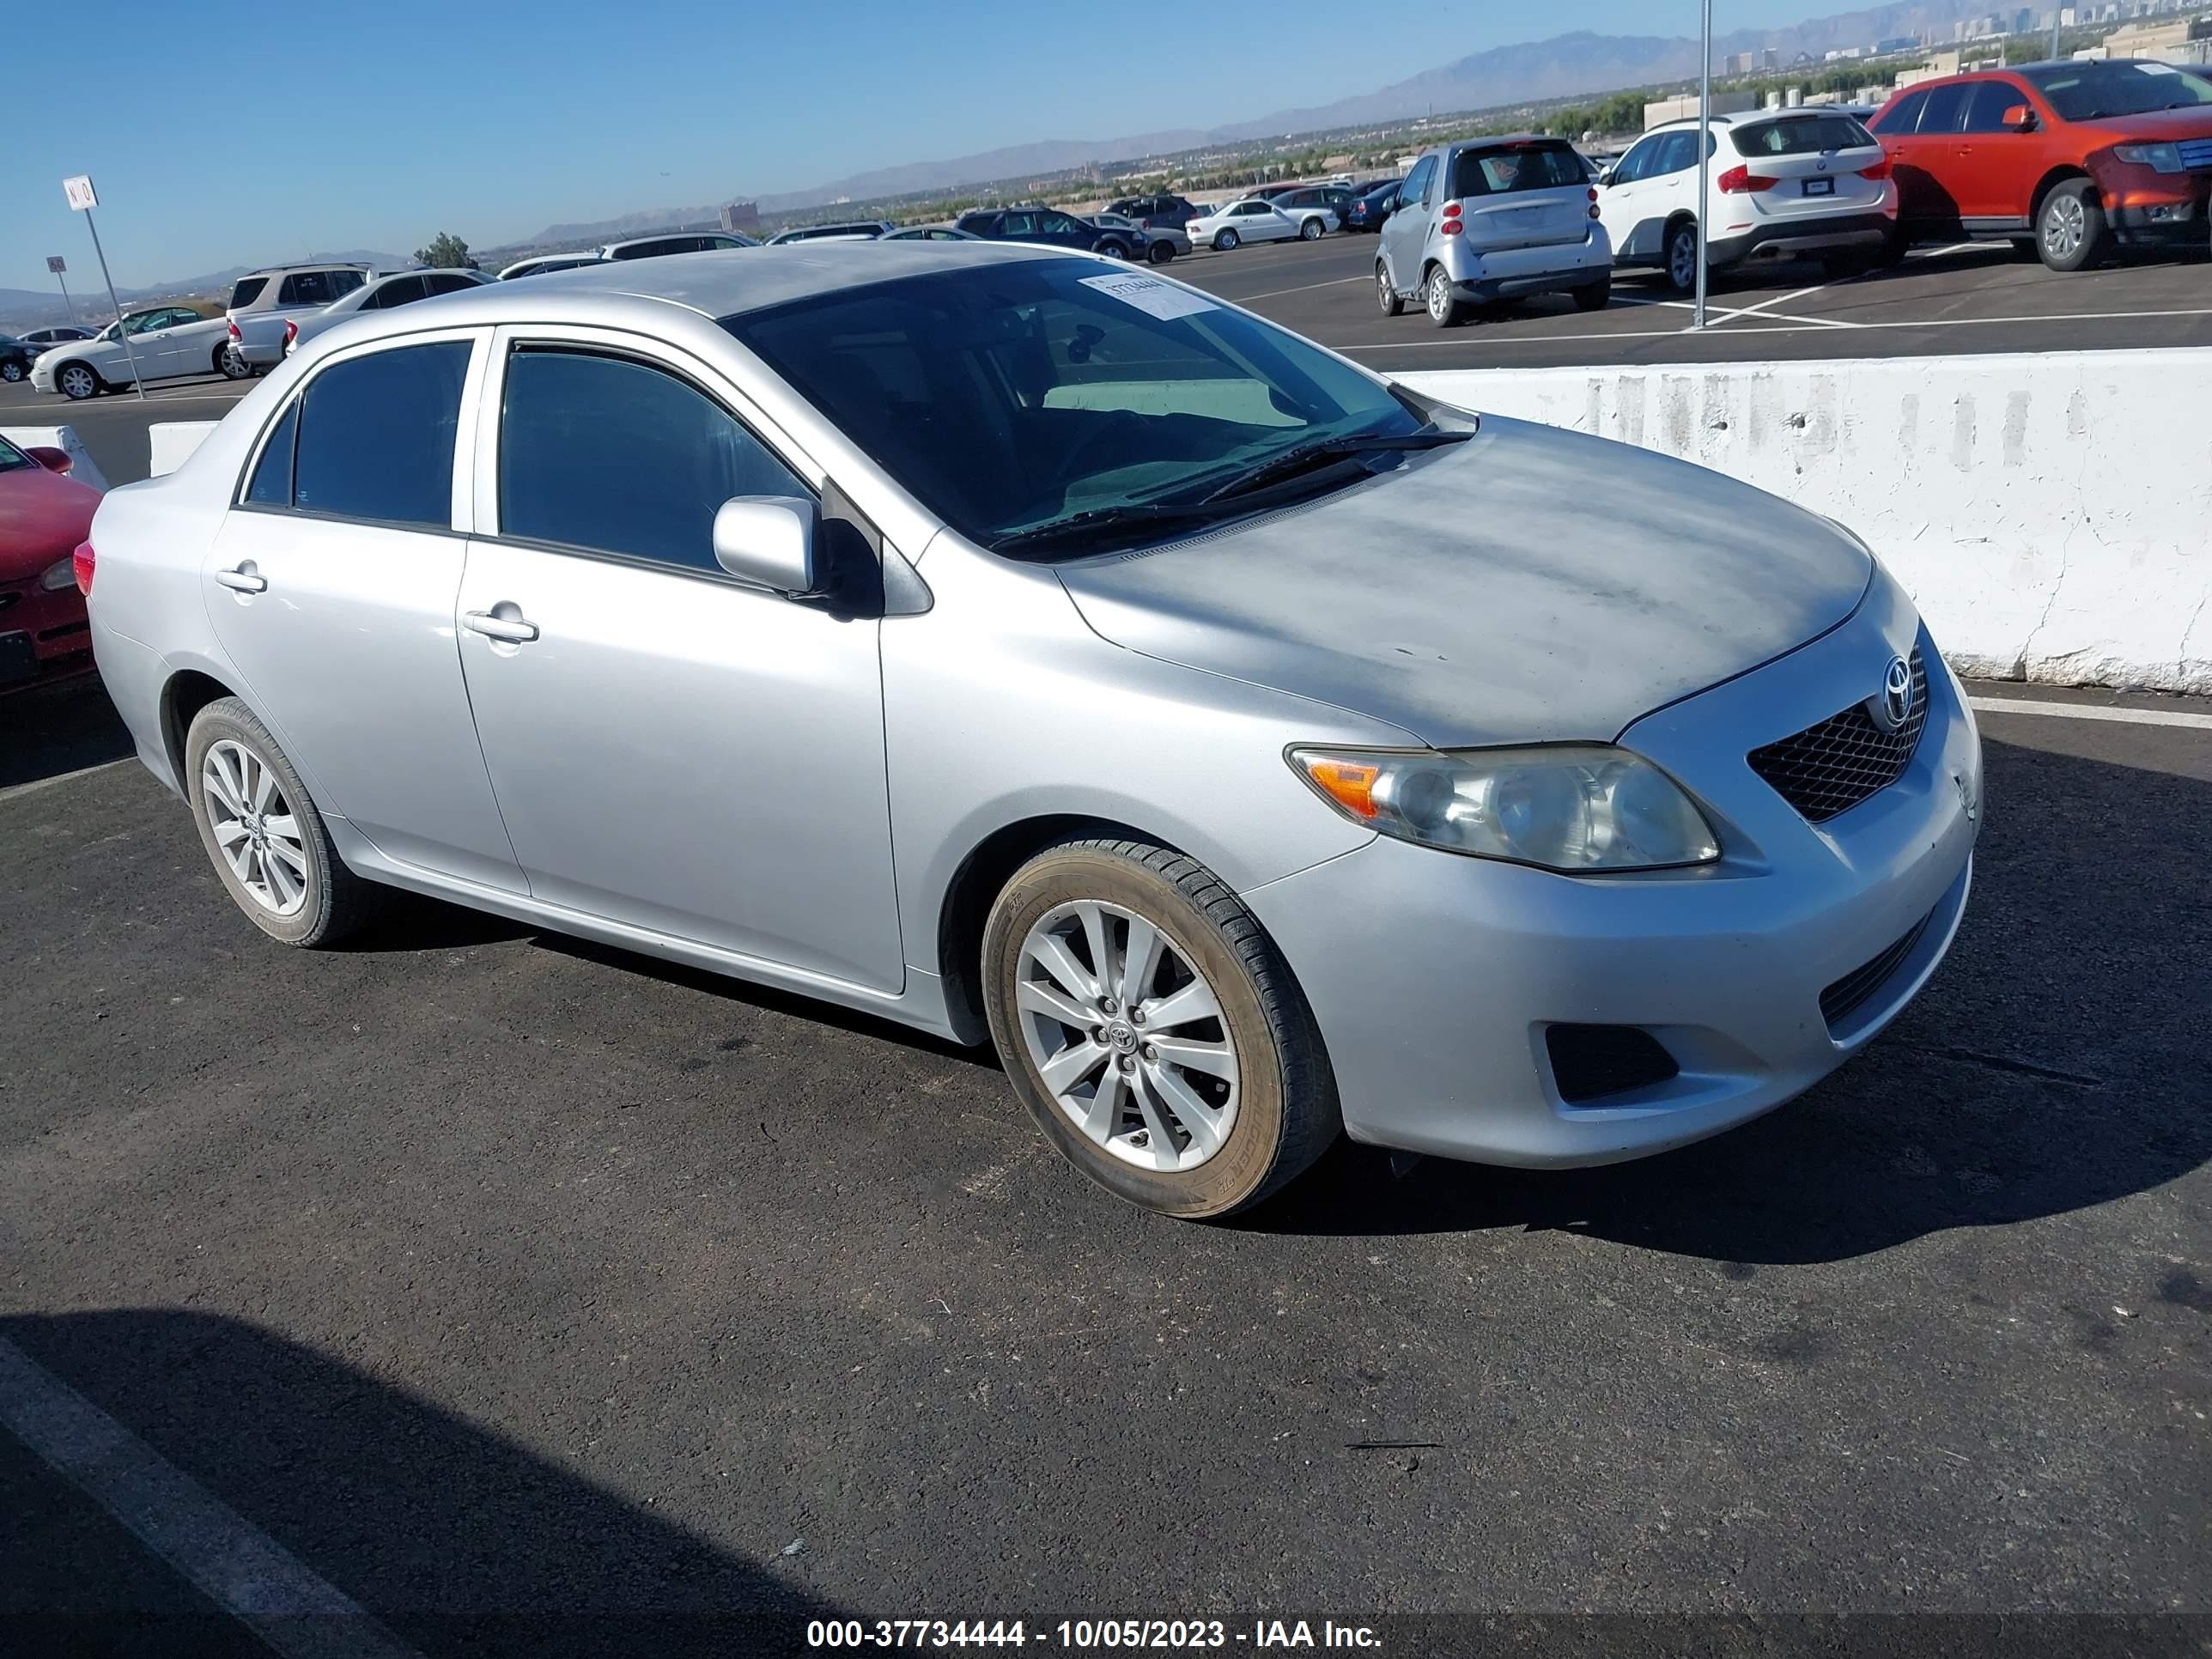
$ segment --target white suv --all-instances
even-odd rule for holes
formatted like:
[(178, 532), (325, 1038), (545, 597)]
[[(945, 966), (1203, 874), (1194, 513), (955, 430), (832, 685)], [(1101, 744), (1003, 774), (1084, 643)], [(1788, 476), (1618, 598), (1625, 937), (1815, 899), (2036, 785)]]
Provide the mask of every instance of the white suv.
[[(225, 310), (231, 349), (224, 370), (234, 378), (273, 367), (283, 361), (284, 339), (282, 320), (317, 312), (362, 286), (372, 276), (368, 266), (356, 264), (324, 264), (262, 269), (238, 279)], [(254, 319), (276, 319), (274, 326), (255, 326)]]
[[(1832, 108), (1802, 107), (1714, 116), (1706, 141), (1709, 266), (1717, 270), (1749, 260), (1818, 256), (1833, 270), (1874, 263), (1897, 251), (1897, 191), (1882, 145), (1853, 116)], [(1620, 265), (1656, 269), (1679, 293), (1695, 289), (1698, 182), (1698, 125), (1694, 118), (1655, 128), (1599, 177), (1598, 210)]]

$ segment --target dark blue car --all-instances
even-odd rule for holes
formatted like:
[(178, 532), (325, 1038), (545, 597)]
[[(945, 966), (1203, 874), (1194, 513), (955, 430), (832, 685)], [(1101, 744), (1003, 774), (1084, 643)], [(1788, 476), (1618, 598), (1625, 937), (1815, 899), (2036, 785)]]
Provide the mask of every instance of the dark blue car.
[(1391, 179), (1373, 185), (1354, 198), (1342, 217), (1342, 228), (1348, 232), (1379, 232), (1383, 221), (1395, 205), (1396, 197), (1401, 180)]

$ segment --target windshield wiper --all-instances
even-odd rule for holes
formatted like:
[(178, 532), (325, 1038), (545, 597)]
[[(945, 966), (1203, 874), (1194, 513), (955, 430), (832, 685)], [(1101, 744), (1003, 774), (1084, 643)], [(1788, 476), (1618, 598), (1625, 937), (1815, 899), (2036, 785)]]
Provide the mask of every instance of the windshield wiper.
[(989, 544), (993, 552), (1006, 553), (1065, 540), (1079, 539), (1130, 526), (1184, 520), (1206, 520), (1229, 516), (1231, 510), (1199, 501), (1182, 504), (1141, 503), (1087, 510), (1004, 535)]
[(1474, 434), (1431, 430), (1396, 434), (1358, 434), (1320, 440), (1295, 447), (1240, 474), (1200, 499), (1200, 504), (1214, 502), (1255, 492), (1285, 480), (1363, 453), (1432, 448), (1462, 442)]

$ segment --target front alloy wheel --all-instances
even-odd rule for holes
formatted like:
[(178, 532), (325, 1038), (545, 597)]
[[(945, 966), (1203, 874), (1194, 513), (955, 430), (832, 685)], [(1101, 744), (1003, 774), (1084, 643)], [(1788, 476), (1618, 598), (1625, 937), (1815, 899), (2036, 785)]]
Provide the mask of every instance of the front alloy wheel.
[(1280, 955), (1240, 901), (1212, 873), (1180, 853), (1141, 842), (1097, 838), (1047, 848), (1009, 878), (990, 910), (981, 950), (985, 1008), (994, 1042), (1015, 1091), (1046, 1136), (1085, 1174), (1121, 1197), (1164, 1214), (1220, 1217), (1261, 1200), (1310, 1165), (1341, 1131), (1335, 1087), (1313, 1018)]
[(100, 389), (99, 376), (87, 366), (80, 362), (73, 362), (63, 367), (58, 376), (58, 384), (61, 391), (72, 400), (82, 400), (93, 397)]

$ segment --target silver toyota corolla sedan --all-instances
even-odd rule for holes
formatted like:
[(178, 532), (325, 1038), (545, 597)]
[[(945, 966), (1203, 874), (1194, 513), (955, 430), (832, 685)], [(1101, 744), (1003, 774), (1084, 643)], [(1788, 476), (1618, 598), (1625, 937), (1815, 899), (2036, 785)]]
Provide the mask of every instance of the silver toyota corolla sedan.
[(214, 869), (246, 915), (287, 944), (332, 942), (394, 886), (795, 991), (996, 1048), (1043, 1133), (1113, 1193), (1167, 1213), (1216, 1217), (1278, 1189), (1336, 1138), (1505, 1164), (1576, 1166), (1657, 1152), (1738, 1124), (1802, 1092), (1873, 1037), (1936, 969), (1966, 905), (1980, 793), (1978, 738), (1964, 698), (1905, 595), (1849, 531), (1707, 471), (1630, 448), (1421, 398), (1230, 304), (1114, 260), (1015, 246), (911, 242), (711, 253), (585, 268), (352, 320), (317, 338), (242, 400), (178, 472), (106, 496), (87, 556), (97, 660), (146, 766), (189, 804)]

